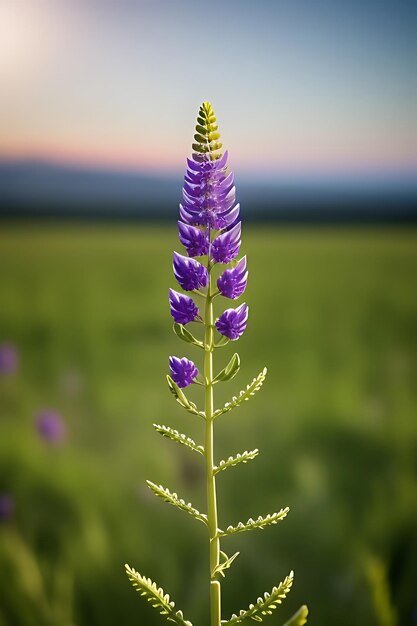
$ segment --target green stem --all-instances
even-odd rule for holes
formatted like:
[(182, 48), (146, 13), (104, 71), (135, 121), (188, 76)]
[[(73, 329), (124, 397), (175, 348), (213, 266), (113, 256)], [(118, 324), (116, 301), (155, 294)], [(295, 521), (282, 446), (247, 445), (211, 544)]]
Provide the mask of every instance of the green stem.
[(211, 293), (211, 277), (209, 272), (209, 282), (206, 300), (205, 313), (205, 335), (204, 339), (205, 355), (204, 359), (205, 397), (205, 412), (206, 420), (205, 443), (205, 451), (207, 474), (207, 510), (210, 545), (210, 626), (220, 626), (221, 618), (221, 594), (220, 581), (213, 579), (213, 571), (219, 565), (220, 557), (220, 541), (217, 535), (217, 505), (215, 477), (213, 472), (214, 462), (213, 448), (214, 444), (213, 437), (213, 415), (214, 411), (213, 400), (213, 352), (214, 348), (213, 333), (213, 297)]

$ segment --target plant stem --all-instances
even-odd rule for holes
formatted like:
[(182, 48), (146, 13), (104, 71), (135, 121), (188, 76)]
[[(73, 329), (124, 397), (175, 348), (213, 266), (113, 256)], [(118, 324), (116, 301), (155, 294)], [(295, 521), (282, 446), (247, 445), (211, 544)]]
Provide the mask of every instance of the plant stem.
[(221, 590), (219, 581), (213, 579), (213, 571), (219, 565), (220, 557), (220, 541), (217, 535), (217, 505), (215, 477), (213, 472), (214, 462), (213, 448), (214, 444), (213, 437), (213, 352), (214, 348), (213, 333), (213, 298), (211, 292), (211, 276), (209, 270), (209, 281), (205, 309), (205, 335), (204, 340), (205, 352), (204, 361), (205, 395), (205, 412), (206, 420), (205, 443), (205, 451), (207, 474), (207, 510), (210, 545), (210, 626), (220, 626), (221, 618)]

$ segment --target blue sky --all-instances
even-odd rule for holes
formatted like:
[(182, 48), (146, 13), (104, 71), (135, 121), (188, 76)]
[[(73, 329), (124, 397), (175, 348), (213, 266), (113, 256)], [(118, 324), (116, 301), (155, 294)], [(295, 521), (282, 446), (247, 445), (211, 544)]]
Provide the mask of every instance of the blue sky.
[(0, 77), (4, 89), (0, 105), (0, 155), (4, 158), (37, 157), (95, 165), (146, 170), (177, 171), (183, 168), (185, 156), (189, 153), (196, 113), (202, 100), (211, 100), (217, 113), (224, 144), (229, 148), (232, 164), (257, 176), (294, 175), (376, 175), (408, 176), (417, 170), (417, 3), (403, 0), (369, 0), (342, 2), (338, 0), (216, 1), (205, 4), (183, 0), (3, 0), (0, 9)]

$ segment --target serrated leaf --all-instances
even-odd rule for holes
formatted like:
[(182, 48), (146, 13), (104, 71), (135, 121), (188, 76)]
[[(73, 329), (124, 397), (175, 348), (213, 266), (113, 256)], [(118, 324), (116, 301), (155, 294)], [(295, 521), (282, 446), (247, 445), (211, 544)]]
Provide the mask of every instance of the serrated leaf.
[(221, 624), (225, 626), (233, 626), (249, 619), (260, 622), (266, 615), (270, 615), (275, 608), (285, 599), (291, 588), (293, 582), (294, 574), (292, 570), (282, 583), (280, 583), (278, 587), (273, 587), (271, 593), (265, 592), (263, 597), (258, 597), (256, 604), (250, 604), (248, 609), (239, 611), (239, 615), (233, 614), (231, 618), (226, 621), (222, 620)]
[(215, 378), (214, 377), (213, 383), (222, 382), (226, 382), (232, 379), (238, 372), (240, 368), (240, 357), (236, 352), (232, 357), (227, 366), (219, 372)]
[(304, 605), (300, 607), (300, 608), (290, 619), (290, 620), (285, 623), (284, 626), (304, 626), (305, 623), (306, 625), (308, 614), (308, 606)]
[(233, 397), (231, 401), (226, 403), (223, 408), (215, 411), (213, 417), (215, 418), (239, 406), (246, 401), (258, 391), (261, 387), (265, 379), (267, 372), (266, 366), (259, 375), (247, 386), (245, 390), (240, 391), (239, 395)]
[(182, 340), (188, 343), (195, 345), (199, 347), (204, 348), (204, 343), (198, 340), (186, 329), (184, 325), (178, 323), (174, 323), (173, 326), (174, 333)]
[(193, 450), (203, 455), (204, 455), (204, 447), (201, 445), (197, 445), (194, 440), (184, 434), (179, 433), (179, 431), (164, 425), (153, 424), (154, 427), (159, 434), (172, 440)]
[(184, 619), (182, 611), (175, 611), (175, 603), (171, 600), (169, 595), (165, 593), (163, 589), (159, 587), (149, 578), (144, 577), (126, 563), (125, 567), (127, 575), (133, 586), (152, 606), (158, 610), (160, 614), (165, 615), (167, 620), (175, 623), (179, 626), (192, 626), (191, 622)]
[(234, 560), (235, 560), (240, 553), (241, 552), (237, 552), (230, 557), (228, 557), (226, 553), (222, 552), (221, 551), (221, 555), (225, 557), (225, 560), (221, 563), (215, 568), (214, 569), (212, 573), (212, 578), (215, 578), (218, 574), (225, 578), (225, 575), (224, 570), (229, 569)]
[(246, 463), (250, 460), (253, 460), (258, 454), (260, 450), (256, 449), (252, 451), (246, 451), (242, 453), (238, 453), (235, 457), (230, 456), (227, 460), (221, 460), (218, 465), (213, 468), (215, 474), (230, 467), (234, 466), (240, 463)]
[(193, 507), (191, 503), (186, 503), (184, 499), (179, 498), (175, 492), (170, 492), (169, 489), (165, 488), (161, 485), (159, 486), (148, 480), (147, 479), (147, 484), (150, 489), (154, 494), (156, 496), (162, 498), (166, 502), (187, 513), (197, 520), (202, 522), (207, 525), (207, 515), (201, 513)]
[(194, 403), (188, 400), (184, 393), (173, 380), (170, 375), (167, 375), (167, 380), (169, 388), (171, 392), (174, 396), (178, 403), (189, 412), (204, 418), (205, 416), (204, 411), (199, 411)]
[(285, 507), (278, 512), (269, 514), (265, 517), (260, 516), (255, 520), (251, 518), (245, 523), (239, 522), (237, 526), (228, 526), (225, 531), (219, 529), (217, 533), (219, 537), (226, 536), (249, 530), (258, 529), (262, 529), (269, 525), (276, 524), (281, 521), (285, 518), (289, 511), (289, 507)]

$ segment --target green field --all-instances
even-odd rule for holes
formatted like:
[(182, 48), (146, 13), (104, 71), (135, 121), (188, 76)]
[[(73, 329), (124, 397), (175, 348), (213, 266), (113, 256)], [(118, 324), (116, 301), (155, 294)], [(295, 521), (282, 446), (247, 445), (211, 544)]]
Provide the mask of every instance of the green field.
[[(201, 357), (173, 335), (167, 300), (168, 286), (174, 286), (170, 257), (177, 244), (175, 228), (144, 226), (2, 225), (0, 232), (0, 340), (15, 343), (21, 355), (18, 374), (0, 377), (0, 491), (12, 494), (17, 506), (12, 520), (0, 526), (0, 626), (107, 626), (163, 624), (163, 619), (132, 591), (122, 568), (126, 561), (164, 587), (195, 626), (208, 626), (206, 530), (188, 517), (155, 499), (143, 483), (148, 478), (174, 490), (204, 511), (203, 460), (155, 434), (152, 422), (165, 423), (201, 441), (204, 426), (199, 419), (183, 412), (170, 395), (165, 382), (168, 355)], [(223, 598), (225, 620), (295, 570), (295, 584), (287, 601), (264, 623), (282, 624), (302, 602), (310, 606), (312, 626), (403, 626), (415, 624), (417, 565), (417, 424), (416, 420), (417, 312), (417, 231), (258, 228), (249, 225), (244, 229), (244, 249), (251, 277), (244, 300), (250, 305), (249, 327), (237, 347), (243, 361), (240, 374), (216, 394), (219, 405), (246, 385), (267, 364), (269, 372), (264, 388), (249, 403), (219, 419), (216, 428), (218, 458), (259, 447), (261, 453), (254, 462), (218, 475), (221, 526), (291, 506), (291, 513), (279, 526), (230, 538), (229, 553), (242, 552), (225, 580)], [(61, 446), (50, 447), (38, 437), (34, 425), (35, 415), (46, 406), (60, 411), (68, 427), (68, 438)], [(224, 367), (234, 347), (216, 352), (217, 368)], [(201, 389), (191, 390), (191, 397), (200, 402)]]

